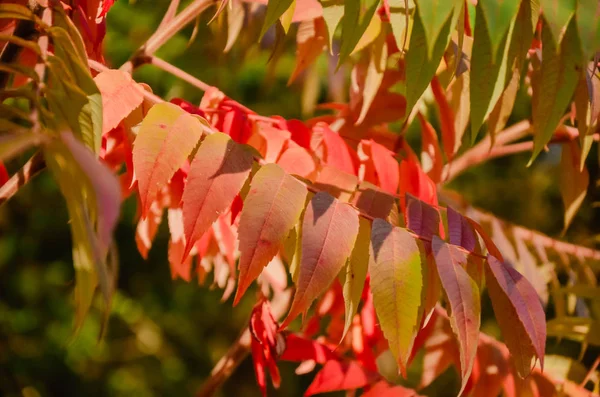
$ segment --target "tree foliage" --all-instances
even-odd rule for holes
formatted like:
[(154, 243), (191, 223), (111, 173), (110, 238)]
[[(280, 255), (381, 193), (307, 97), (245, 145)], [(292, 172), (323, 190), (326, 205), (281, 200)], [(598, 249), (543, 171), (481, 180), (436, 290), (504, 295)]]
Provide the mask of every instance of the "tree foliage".
[[(585, 196), (590, 179), (584, 163), (596, 138), (599, 37), (598, 3), (586, 0), (504, 0), (454, 1), (408, 0), (283, 1), (195, 0), (177, 14), (178, 1), (173, 1), (160, 27), (123, 67), (114, 70), (105, 65), (101, 49), (110, 2), (87, 0), (75, 7), (59, 1), (0, 3), (0, 42), (5, 43), (1, 55), (0, 160), (7, 161), (31, 147), (37, 148), (65, 198), (70, 217), (76, 285), (76, 330), (82, 325), (97, 288), (109, 313), (116, 274), (111, 239), (123, 197), (135, 196), (140, 206), (135, 242), (145, 258), (166, 211), (170, 236), (168, 259), (173, 277), (190, 281), (194, 273), (203, 284), (212, 272), (213, 283), (223, 290), (223, 300), (257, 299), (249, 321), (250, 349), (259, 386), (266, 395), (268, 373), (275, 388), (281, 383), (277, 360), (299, 361), (304, 366), (322, 365), (305, 395), (362, 388), (366, 395), (415, 396), (452, 364), (461, 376), (459, 395), (543, 395), (547, 392), (581, 396), (589, 386), (544, 370), (546, 336), (572, 339), (597, 346), (598, 305), (596, 281), (600, 251), (569, 244), (502, 221), (456, 200), (443, 186), (466, 169), (486, 159), (529, 150), (532, 163), (549, 144), (562, 144), (561, 182), (566, 231)], [(241, 34), (273, 39), (271, 62), (276, 62), (281, 41), (296, 34), (296, 65), (288, 81), (302, 78), (308, 93), (319, 56), (334, 54), (333, 75), (351, 67), (349, 103), (321, 104), (324, 114), (302, 121), (258, 114), (216, 89), (153, 55), (168, 38), (212, 5), (227, 37), (225, 51), (232, 49)], [(147, 63), (160, 67), (206, 91), (199, 106), (176, 97), (167, 102), (130, 76), (133, 69)], [(399, 386), (381, 374), (376, 360), (389, 350), (404, 378), (419, 354), (423, 364), (417, 391)], [(562, 285), (548, 255), (565, 260), (575, 256), (583, 269), (571, 285)], [(482, 294), (489, 295), (504, 344), (481, 332)], [(507, 125), (519, 89), (531, 94), (532, 120)], [(573, 295), (588, 299), (588, 315), (578, 316), (564, 302)], [(420, 126), (421, 150), (409, 145), (407, 132), (411, 125)], [(557, 315), (546, 324), (545, 308), (551, 298)], [(596, 393), (600, 385), (595, 367), (587, 377)], [(16, 192), (10, 180), (0, 189), (5, 199)], [(439, 132), (430, 121), (431, 108), (440, 114)], [(25, 23), (31, 28), (28, 35), (19, 34)], [(308, 107), (316, 105), (307, 93)]]

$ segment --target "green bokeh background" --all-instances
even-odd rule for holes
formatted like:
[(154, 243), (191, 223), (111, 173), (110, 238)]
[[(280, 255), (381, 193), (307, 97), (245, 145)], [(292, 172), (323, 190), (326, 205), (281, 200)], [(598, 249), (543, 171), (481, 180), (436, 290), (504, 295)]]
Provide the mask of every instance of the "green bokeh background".
[[(46, 172), (22, 189), (16, 197), (0, 208), (0, 396), (192, 396), (247, 322), (252, 303), (251, 296), (233, 310), (230, 301), (221, 303), (221, 290), (171, 280), (166, 251), (168, 235), (164, 221), (147, 262), (141, 258), (135, 246), (135, 202), (131, 198), (125, 202), (116, 235), (120, 261), (118, 288), (105, 337), (99, 341), (102, 304), (97, 302), (79, 335), (73, 339), (73, 272), (67, 210), (56, 185)], [(244, 32), (229, 54), (224, 54), (226, 27), (224, 21), (217, 20), (207, 27), (210, 10), (200, 20), (195, 41), (188, 43), (194, 27), (189, 26), (166, 44), (157, 54), (261, 114), (301, 118), (301, 84), (286, 85), (294, 64), (294, 35), (288, 35), (279, 63), (267, 63), (270, 53), (269, 34), (261, 48), (257, 43), (258, 32)], [(530, 168), (526, 168), (528, 154), (495, 160), (467, 172), (450, 185), (474, 204), (503, 218), (557, 237), (561, 233), (563, 208), (557, 183), (560, 148), (554, 147)], [(155, 31), (169, 1), (119, 0), (110, 12), (105, 46), (107, 61), (114, 67), (121, 65)], [(203, 92), (151, 66), (144, 66), (135, 72), (135, 80), (147, 82), (157, 94), (165, 98), (181, 97), (195, 103), (199, 102)], [(588, 197), (567, 235), (569, 241), (593, 245), (595, 235), (600, 231), (598, 210), (592, 206), (597, 197), (595, 184), (591, 183)], [(250, 361), (246, 359), (219, 393), (223, 396), (259, 396)], [(279, 391), (270, 390), (271, 395), (301, 396), (314, 375), (294, 375), (295, 363), (281, 363), (283, 382)], [(440, 395), (457, 386), (456, 375), (451, 371), (428, 390), (428, 395)], [(318, 65), (321, 76), (320, 102), (327, 101), (327, 59), (322, 55)], [(530, 102), (522, 92), (511, 120), (529, 117)], [(588, 161), (592, 182), (597, 178), (597, 153), (594, 147)], [(579, 349), (574, 346), (561, 344), (548, 347), (576, 357)], [(484, 301), (484, 320), (489, 321), (486, 330), (497, 332), (491, 324), (493, 316), (489, 302)], [(410, 126), (409, 135), (411, 142), (418, 146), (418, 126)], [(6, 165), (14, 172), (21, 165), (18, 160)], [(432, 124), (438, 125), (435, 112), (431, 112)]]

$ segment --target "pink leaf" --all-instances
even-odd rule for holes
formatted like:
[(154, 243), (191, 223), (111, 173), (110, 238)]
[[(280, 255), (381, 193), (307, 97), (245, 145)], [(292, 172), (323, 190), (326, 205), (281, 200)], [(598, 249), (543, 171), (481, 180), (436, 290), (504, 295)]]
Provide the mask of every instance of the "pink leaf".
[(144, 89), (132, 79), (131, 75), (119, 70), (108, 70), (98, 74), (94, 79), (95, 82), (102, 95), (103, 117), (103, 135), (114, 128), (143, 102), (143, 97)]

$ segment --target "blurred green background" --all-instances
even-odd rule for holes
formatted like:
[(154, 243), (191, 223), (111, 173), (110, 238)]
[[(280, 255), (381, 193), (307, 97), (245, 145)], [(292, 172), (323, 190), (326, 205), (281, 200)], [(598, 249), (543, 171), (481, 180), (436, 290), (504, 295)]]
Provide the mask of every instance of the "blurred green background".
[[(164, 221), (147, 262), (142, 259), (135, 246), (135, 202), (131, 198), (125, 202), (116, 235), (120, 260), (118, 288), (105, 337), (99, 342), (102, 306), (98, 301), (78, 336), (73, 339), (73, 273), (67, 211), (56, 185), (46, 172), (22, 189), (16, 197), (0, 208), (0, 396), (192, 396), (247, 322), (252, 303), (248, 298), (233, 310), (230, 301), (220, 303), (222, 291), (181, 281), (171, 281), (166, 249), (168, 236)], [(257, 42), (258, 32), (244, 32), (229, 54), (223, 54), (227, 29), (223, 19), (205, 25), (214, 10), (210, 10), (200, 19), (196, 39), (190, 44), (194, 24), (181, 32), (159, 51), (158, 55), (263, 115), (279, 114), (287, 118), (302, 118), (302, 84), (285, 85), (294, 65), (294, 35), (288, 35), (278, 63), (268, 63), (272, 38), (268, 34), (262, 50)], [(474, 204), (503, 218), (557, 237), (561, 233), (563, 208), (557, 183), (560, 148), (554, 148), (531, 167), (526, 169), (528, 154), (495, 160), (465, 173), (450, 185)], [(155, 31), (169, 1), (118, 0), (108, 15), (108, 32), (105, 43), (107, 62), (114, 67), (121, 65)], [(194, 103), (199, 103), (202, 92), (151, 66), (144, 66), (135, 72), (135, 79), (149, 83), (155, 93), (165, 98), (182, 97)], [(588, 197), (566, 237), (572, 242), (594, 244), (594, 236), (600, 232), (600, 212), (592, 205), (597, 196), (595, 183), (591, 183)], [(221, 396), (259, 396), (250, 359), (246, 359), (220, 391)], [(282, 387), (270, 395), (301, 396), (313, 375), (296, 376), (293, 363), (281, 363)], [(318, 67), (321, 77), (318, 98), (321, 102), (329, 100), (327, 86), (327, 57), (321, 56)], [(525, 94), (521, 94), (512, 120), (528, 117), (530, 104)], [(449, 381), (456, 388), (456, 376), (450, 374), (429, 390), (431, 395), (439, 395)], [(598, 156), (595, 146), (588, 160), (592, 182), (597, 179)], [(555, 349), (577, 356), (578, 350), (568, 345), (554, 345)], [(411, 126), (409, 139), (418, 145), (418, 129)], [(493, 316), (489, 302), (484, 303), (484, 317), (489, 321)], [(19, 168), (19, 160), (7, 165), (11, 172)], [(432, 111), (432, 124), (438, 124)]]

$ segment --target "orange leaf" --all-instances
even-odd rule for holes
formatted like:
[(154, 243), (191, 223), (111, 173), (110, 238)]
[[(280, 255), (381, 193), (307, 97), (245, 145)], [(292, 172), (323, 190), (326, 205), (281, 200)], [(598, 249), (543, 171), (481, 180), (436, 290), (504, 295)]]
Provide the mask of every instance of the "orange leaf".
[(296, 39), (297, 43), (296, 50), (296, 65), (288, 81), (288, 85), (292, 83), (305, 69), (313, 63), (324, 50), (327, 43), (327, 30), (323, 18), (302, 21), (298, 28)]
[(238, 267), (240, 272), (237, 292), (234, 301), (234, 306), (238, 303), (251, 282), (259, 276), (263, 269), (271, 260), (279, 250), (289, 232), (297, 222), (303, 209), (307, 192), (305, 186), (293, 177), (287, 174), (278, 166), (274, 164), (267, 164), (260, 169), (253, 178), (248, 195), (245, 200), (241, 216), (238, 236), (240, 243), (239, 247), (241, 255)]
[(186, 257), (195, 243), (206, 231), (215, 220), (229, 207), (249, 176), (253, 159), (252, 155), (228, 136), (221, 133), (216, 133), (207, 137), (200, 146), (191, 165), (182, 200), (183, 204), (184, 227), (187, 240), (185, 255)]
[(305, 393), (305, 397), (320, 393), (344, 390), (354, 390), (365, 386), (374, 381), (378, 375), (367, 370), (356, 361), (342, 362), (335, 360), (329, 360), (323, 367), (315, 377), (313, 381)]
[(441, 151), (440, 149), (436, 132), (432, 125), (426, 120), (419, 111), (418, 116), (421, 125), (422, 141), (421, 163), (423, 164), (423, 169), (431, 179), (432, 181), (436, 183), (441, 181), (443, 166), (443, 161)]
[(319, 192), (313, 198), (306, 209), (302, 226), (302, 247), (296, 293), (289, 313), (282, 326), (283, 329), (300, 313), (307, 310), (311, 303), (320, 294), (333, 282), (351, 254), (358, 232), (359, 226), (358, 213), (350, 205), (340, 202), (325, 192)]

